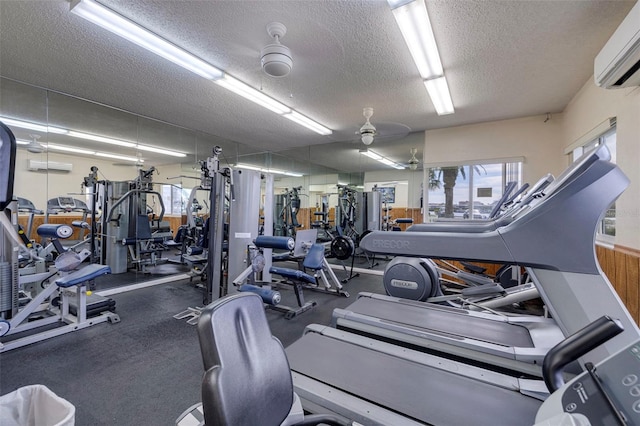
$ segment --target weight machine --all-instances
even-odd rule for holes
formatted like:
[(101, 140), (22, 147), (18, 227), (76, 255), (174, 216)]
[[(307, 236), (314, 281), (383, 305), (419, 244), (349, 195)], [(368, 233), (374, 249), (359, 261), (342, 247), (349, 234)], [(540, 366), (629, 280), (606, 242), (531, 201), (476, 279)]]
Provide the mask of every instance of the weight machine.
[[(285, 318), (290, 319), (316, 306), (316, 302), (305, 302), (303, 293), (304, 289), (338, 296), (349, 297), (349, 293), (343, 290), (342, 284), (336, 276), (324, 255), (325, 249), (323, 244), (316, 243), (317, 235), (317, 230), (298, 231), (295, 241), (289, 237), (258, 236), (248, 248), (249, 265), (232, 283), (241, 291), (250, 291), (259, 294), (263, 299), (269, 308), (285, 313)], [(293, 252), (293, 258), (298, 260), (299, 268), (271, 267), (267, 269), (270, 273), (283, 277), (284, 281), (271, 282), (258, 279), (265, 270), (265, 258), (262, 249), (285, 249)], [(282, 284), (291, 285), (294, 290), (298, 307), (280, 306), (280, 294), (274, 295), (270, 288), (272, 284)]]
[[(17, 231), (17, 220), (18, 204), (13, 198), (13, 181), (15, 173), (15, 162), (16, 146), (15, 137), (8, 127), (0, 122), (0, 339), (0, 352), (6, 351), (108, 321), (114, 323), (119, 321), (119, 317), (109, 310), (114, 308), (115, 302), (96, 296), (89, 302), (89, 287), (94, 279), (110, 272), (109, 266), (93, 264), (77, 269), (90, 254), (86, 248), (79, 253), (65, 249), (60, 245), (56, 245), (59, 254), (56, 260), (56, 271), (50, 274), (32, 291), (20, 287), (18, 260), (21, 254), (27, 259), (40, 260), (33, 249), (28, 248)], [(74, 232), (66, 225), (56, 225), (46, 224), (40, 227), (40, 234), (55, 239), (61, 236), (69, 236)], [(21, 294), (31, 293), (28, 297), (21, 299)]]
[[(126, 181), (114, 182), (105, 180), (101, 181), (95, 181), (90, 177), (84, 181), (92, 184), (94, 200), (100, 204), (102, 213), (100, 248), (100, 261), (110, 266), (113, 274), (124, 273), (130, 268), (147, 273), (146, 266), (154, 266), (168, 260), (162, 257), (163, 253), (167, 248), (165, 241), (171, 238), (171, 233), (161, 229), (160, 225), (163, 219), (165, 211), (162, 195), (153, 189), (152, 173), (157, 172), (155, 166), (147, 170), (140, 169), (136, 178), (132, 181)], [(160, 207), (160, 212), (158, 216), (148, 207), (148, 196), (155, 196)], [(155, 230), (151, 229), (154, 221), (157, 225)], [(154, 214), (150, 221), (149, 217), (150, 213)]]
[(302, 226), (297, 219), (297, 215), (299, 211), (301, 203), (300, 196), (300, 192), (303, 186), (299, 186), (289, 189), (285, 187), (285, 193), (277, 195), (274, 205), (277, 212), (276, 217), (275, 230), (274, 234), (278, 236), (290, 236), (294, 239), (298, 228)]
[[(210, 214), (206, 236), (208, 240), (207, 260), (205, 268), (206, 282), (203, 304), (206, 305), (228, 294), (238, 291), (235, 286), (228, 286), (228, 277), (239, 276), (247, 266), (247, 247), (258, 236), (260, 204), (260, 192), (262, 178), (266, 182), (264, 211), (266, 216), (272, 207), (269, 201), (273, 194), (273, 175), (262, 175), (259, 171), (220, 167), (221, 147), (215, 146), (211, 155), (203, 164), (203, 181), (210, 190)], [(196, 323), (202, 309), (201, 307), (190, 308), (173, 316), (177, 319), (190, 318), (186, 321), (191, 325)], [(272, 217), (267, 217), (266, 221), (265, 232), (272, 233)], [(269, 252), (268, 266), (271, 261)]]

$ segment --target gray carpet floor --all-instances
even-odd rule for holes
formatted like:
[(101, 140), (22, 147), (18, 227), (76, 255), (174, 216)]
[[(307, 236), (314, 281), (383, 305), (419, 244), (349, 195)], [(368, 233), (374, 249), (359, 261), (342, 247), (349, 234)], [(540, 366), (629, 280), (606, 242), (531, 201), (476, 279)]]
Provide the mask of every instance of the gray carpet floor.
[[(195, 327), (172, 317), (188, 307), (201, 306), (202, 291), (188, 280), (184, 280), (119, 294), (113, 296), (121, 322), (116, 324), (104, 323), (75, 332), (0, 354), (0, 396), (28, 384), (43, 384), (76, 406), (76, 426), (119, 425), (172, 425), (177, 417), (187, 408), (200, 400), (200, 385), (203, 369)], [(317, 301), (318, 305), (312, 310), (287, 321), (280, 312), (266, 310), (272, 334), (279, 338), (285, 347), (299, 338), (308, 323), (329, 324), (333, 308), (349, 306), (360, 291), (383, 292), (381, 277), (362, 274), (345, 284), (345, 289), (351, 294), (350, 298), (305, 291), (305, 299)], [(295, 298), (292, 289), (283, 286), (281, 290), (284, 304), (295, 305)], [(337, 271), (338, 277), (345, 278), (345, 271)]]

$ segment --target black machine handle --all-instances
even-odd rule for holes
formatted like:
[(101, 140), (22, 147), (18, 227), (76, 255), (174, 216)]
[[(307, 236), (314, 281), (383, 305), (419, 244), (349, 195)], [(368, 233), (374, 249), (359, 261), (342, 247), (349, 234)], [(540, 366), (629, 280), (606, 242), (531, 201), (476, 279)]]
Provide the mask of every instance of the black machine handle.
[(624, 330), (623, 326), (617, 321), (607, 316), (602, 316), (562, 341), (551, 349), (544, 358), (542, 369), (544, 381), (549, 391), (552, 393), (564, 385), (563, 370), (570, 363), (619, 334)]

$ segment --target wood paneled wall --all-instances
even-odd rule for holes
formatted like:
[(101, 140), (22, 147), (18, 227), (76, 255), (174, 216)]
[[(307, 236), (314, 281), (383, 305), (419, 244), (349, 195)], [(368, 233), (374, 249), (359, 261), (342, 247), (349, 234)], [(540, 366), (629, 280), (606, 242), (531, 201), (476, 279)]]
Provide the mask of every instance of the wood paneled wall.
[(596, 244), (596, 254), (602, 269), (621, 299), (636, 322), (640, 325), (640, 250), (636, 250), (620, 246), (616, 246), (610, 248)]
[[(71, 226), (72, 222), (76, 220), (82, 220), (82, 216), (75, 214), (58, 214), (58, 215), (49, 215), (49, 223), (54, 224), (65, 224)], [(168, 222), (171, 230), (174, 235), (180, 225), (186, 223), (186, 216), (165, 216), (162, 220)], [(45, 222), (45, 215), (35, 215), (33, 220), (32, 231), (30, 235), (27, 235), (28, 238), (39, 242), (40, 240), (36, 232), (37, 227), (41, 225)], [(27, 233), (28, 215), (19, 215), (18, 220), (19, 223)], [(79, 239), (80, 232), (80, 228), (74, 228), (74, 233), (71, 239)], [(90, 224), (90, 216), (85, 220)], [(89, 231), (85, 231), (84, 235), (86, 236)]]

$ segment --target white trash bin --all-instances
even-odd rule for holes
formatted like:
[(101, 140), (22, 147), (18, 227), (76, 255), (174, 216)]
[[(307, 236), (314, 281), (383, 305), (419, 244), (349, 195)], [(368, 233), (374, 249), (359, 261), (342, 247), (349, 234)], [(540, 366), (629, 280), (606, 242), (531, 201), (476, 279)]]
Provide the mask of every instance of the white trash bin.
[(0, 417), (2, 426), (74, 426), (75, 420), (75, 406), (66, 400), (58, 396), (44, 385), (29, 385), (18, 389), (15, 391), (0, 397)]

